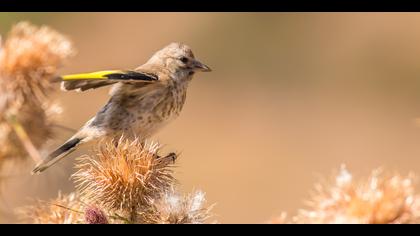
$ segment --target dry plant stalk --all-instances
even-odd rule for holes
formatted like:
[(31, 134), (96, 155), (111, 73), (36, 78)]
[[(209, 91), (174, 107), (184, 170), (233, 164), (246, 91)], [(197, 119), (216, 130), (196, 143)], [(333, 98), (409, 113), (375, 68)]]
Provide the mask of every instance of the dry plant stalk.
[(343, 165), (333, 184), (327, 185), (316, 184), (316, 192), (309, 203), (310, 209), (299, 211), (298, 215), (294, 217), (288, 222), (282, 218), (282, 223), (322, 223), (326, 224), (333, 223), (383, 224), (408, 223), (420, 223), (420, 200), (419, 195), (415, 194), (414, 187), (414, 178), (412, 174), (405, 177), (397, 174), (391, 175), (386, 175), (380, 170), (374, 170), (367, 179), (359, 181), (354, 180), (352, 176)]
[(54, 105), (49, 96), (55, 90), (51, 83), (58, 69), (68, 57), (74, 54), (72, 44), (66, 37), (46, 26), (37, 27), (27, 22), (22, 22), (15, 25), (9, 33), (5, 42), (0, 47), (0, 143), (2, 147), (0, 151), (0, 163), (6, 160), (15, 160), (30, 155), (36, 162), (40, 158), (37, 150), (53, 133), (51, 125), (53, 116), (59, 112), (58, 106)]
[(157, 153), (159, 148), (158, 144), (151, 143), (144, 146), (138, 139), (130, 140), (121, 138), (117, 141), (104, 141), (98, 147), (96, 156), (91, 157), (86, 155), (79, 158), (77, 168), (79, 169), (73, 176), (77, 184), (77, 188), (85, 199), (111, 210), (122, 211), (127, 218), (132, 222), (136, 222), (136, 213), (150, 207), (154, 199), (156, 199), (173, 185), (175, 180), (172, 175), (172, 171), (169, 167), (174, 162), (174, 156), (160, 157)]

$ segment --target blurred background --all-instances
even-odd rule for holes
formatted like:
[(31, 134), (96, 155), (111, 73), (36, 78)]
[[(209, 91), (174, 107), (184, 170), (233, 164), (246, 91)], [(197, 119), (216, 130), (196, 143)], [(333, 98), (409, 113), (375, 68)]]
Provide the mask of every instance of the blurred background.
[[(142, 64), (156, 51), (173, 41), (183, 42), (191, 46), (196, 57), (211, 67), (214, 72), (197, 74), (189, 89), (185, 106), (181, 116), (153, 138), (165, 145), (165, 150), (182, 152), (175, 172), (185, 193), (198, 188), (206, 192), (208, 203), (216, 203), (214, 210), (216, 220), (223, 223), (263, 223), (285, 211), (292, 215), (304, 205), (314, 184), (344, 164), (356, 175), (366, 175), (374, 168), (381, 167), (404, 174), (411, 171), (420, 175), (420, 14), (411, 13), (58, 13), (0, 13), (0, 33), (3, 37), (14, 23), (25, 19), (37, 25), (46, 24), (70, 37), (79, 53), (60, 72), (75, 73), (109, 69), (130, 69)], [(32, 203), (36, 197), (45, 200), (57, 197), (57, 190), (67, 194), (75, 187), (69, 178), (73, 171), (74, 157), (83, 154), (83, 150), (73, 154), (40, 176), (31, 176), (32, 163), (2, 183), (0, 223), (16, 223), (13, 211), (16, 207)], [(60, 124), (77, 130), (103, 106), (108, 98), (108, 88), (83, 93), (61, 92), (56, 95), (63, 108)], [(59, 129), (57, 137), (48, 144), (46, 152), (65, 141), (73, 133)]]

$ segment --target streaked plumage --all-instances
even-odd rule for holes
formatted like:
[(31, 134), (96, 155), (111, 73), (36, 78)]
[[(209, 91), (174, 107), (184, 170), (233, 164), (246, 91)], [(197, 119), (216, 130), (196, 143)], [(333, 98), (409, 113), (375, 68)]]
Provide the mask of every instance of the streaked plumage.
[(188, 85), (196, 71), (210, 71), (210, 68), (195, 59), (191, 50), (187, 45), (179, 43), (173, 43), (154, 54), (147, 63), (133, 70), (120, 70), (102, 71), (84, 74), (69, 75), (60, 77), (62, 84), (62, 89), (67, 91), (72, 90), (83, 91), (113, 84), (110, 93), (111, 97), (106, 105), (73, 136), (65, 143), (47, 157), (34, 169), (33, 173), (41, 172), (76, 149), (80, 144), (90, 142), (103, 137), (110, 138), (124, 134), (127, 138), (134, 137), (146, 139), (179, 115), (184, 104)]

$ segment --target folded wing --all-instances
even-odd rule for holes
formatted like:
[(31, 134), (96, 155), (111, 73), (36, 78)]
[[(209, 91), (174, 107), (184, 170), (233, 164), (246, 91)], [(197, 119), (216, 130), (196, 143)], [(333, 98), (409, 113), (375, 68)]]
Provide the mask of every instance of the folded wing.
[(100, 71), (91, 73), (87, 73), (68, 75), (62, 76), (58, 78), (58, 81), (62, 81), (61, 88), (65, 91), (75, 90), (80, 91), (84, 91), (90, 89), (94, 89), (105, 86), (114, 84), (119, 82), (128, 83), (142, 83), (145, 85), (158, 81), (158, 76), (152, 74), (139, 71), (125, 70), (109, 70), (107, 71)]

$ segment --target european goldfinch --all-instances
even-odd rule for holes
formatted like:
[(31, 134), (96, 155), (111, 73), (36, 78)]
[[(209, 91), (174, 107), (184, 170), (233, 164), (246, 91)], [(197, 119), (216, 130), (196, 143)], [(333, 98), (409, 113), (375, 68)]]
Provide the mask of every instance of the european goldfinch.
[(111, 70), (82, 74), (68, 75), (59, 77), (59, 81), (62, 81), (61, 88), (66, 91), (72, 90), (83, 91), (109, 85), (113, 85), (110, 92), (110, 98), (106, 105), (77, 132), (67, 141), (50, 154), (34, 168), (33, 173), (40, 173), (63, 158), (76, 149), (82, 144), (98, 140), (105, 137), (110, 138), (123, 135), (129, 138), (139, 138), (144, 140), (152, 135), (162, 127), (180, 114), (185, 101), (187, 88), (195, 72), (200, 71), (208, 72), (212, 70), (207, 66), (194, 58), (191, 48), (181, 43), (171, 43), (156, 53), (144, 64), (133, 70)]

